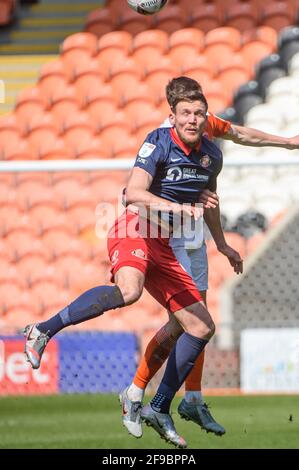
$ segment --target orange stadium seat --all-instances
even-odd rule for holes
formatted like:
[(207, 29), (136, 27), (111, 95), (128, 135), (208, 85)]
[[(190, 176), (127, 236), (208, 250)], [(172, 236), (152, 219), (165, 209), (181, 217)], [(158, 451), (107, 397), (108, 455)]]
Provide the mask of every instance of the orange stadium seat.
[(48, 90), (56, 88), (65, 87), (70, 78), (67, 74), (67, 70), (62, 60), (58, 59), (57, 60), (53, 60), (42, 65), (39, 76), (38, 83), (38, 87), (43, 94), (47, 95)]
[(257, 39), (253, 39), (243, 45), (239, 52), (240, 55), (242, 55), (244, 62), (250, 66), (252, 73), (254, 70), (257, 63), (265, 57), (273, 52), (273, 47), (263, 41)]
[(50, 259), (54, 259), (65, 256), (71, 254), (78, 256), (80, 259), (81, 253), (81, 245), (77, 238), (70, 235), (63, 227), (59, 229), (54, 229), (46, 232), (41, 236), (40, 241), (42, 245), (45, 255)]
[[(0, 208), (0, 230), (1, 236), (3, 236), (16, 227), (20, 225), (20, 220), (24, 214), (19, 210), (18, 206), (5, 205), (1, 205)], [(5, 190), (7, 190), (7, 187), (5, 187)]]
[(48, 204), (54, 206), (58, 206), (53, 199), (53, 193), (49, 187), (45, 186), (42, 182), (29, 180), (27, 181), (25, 180), (18, 185), (17, 196), (17, 200), (20, 208), (24, 210), (28, 210), (32, 208), (41, 204)]
[(182, 64), (182, 73), (187, 76), (196, 80), (204, 87), (206, 84), (212, 80), (214, 75), (213, 66), (209, 61), (203, 54), (193, 60), (189, 60), (189, 57), (186, 57), (185, 61)]
[(118, 20), (118, 29), (129, 32), (134, 36), (143, 31), (150, 28), (151, 24), (151, 19), (149, 16), (139, 15), (128, 7), (120, 12)]
[(227, 60), (232, 54), (240, 49), (241, 45), (241, 33), (237, 29), (229, 27), (219, 27), (208, 32), (205, 37), (205, 44), (204, 55), (216, 66), (220, 65), (223, 60)]
[(75, 227), (77, 232), (83, 231), (87, 229), (91, 229), (95, 227), (96, 218), (95, 217), (95, 208), (90, 205), (83, 204), (81, 205), (79, 204), (67, 210), (67, 216), (71, 224)]
[(229, 8), (226, 9), (224, 15), (224, 22), (225, 26), (233, 27), (237, 29), (243, 33), (246, 31), (251, 30), (256, 28), (258, 21), (258, 13), (254, 5), (250, 2), (238, 2), (234, 4)]
[(27, 139), (29, 144), (31, 148), (38, 152), (40, 147), (46, 140), (50, 139), (54, 142), (57, 138), (57, 132), (54, 123), (54, 119), (50, 113), (44, 113), (44, 114), (36, 116), (31, 122), (30, 128), (28, 130)]
[(0, 285), (4, 285), (5, 283), (14, 284), (18, 286), (20, 288), (26, 288), (27, 285), (25, 280), (17, 268), (15, 263), (10, 263), (8, 260), (2, 259), (0, 265)]
[(8, 281), (4, 283), (1, 283), (0, 288), (0, 305), (1, 315), (5, 314), (8, 310), (12, 308), (20, 305), (20, 298), (22, 294), (22, 290), (18, 285), (13, 282), (8, 282)]
[(271, 1), (271, 2), (264, 4), (261, 10), (261, 15), (260, 22), (264, 25), (270, 26), (278, 32), (285, 27), (294, 24), (296, 21), (293, 8), (288, 6), (288, 4), (284, 1)]
[(206, 33), (210, 31), (215, 28), (219, 27), (222, 23), (221, 12), (214, 3), (207, 2), (209, 3), (203, 3), (191, 12), (190, 19), (189, 23), (191, 27), (196, 28)]
[(209, 110), (216, 113), (225, 109), (229, 105), (231, 98), (227, 92), (223, 88), (220, 82), (216, 80), (212, 80), (208, 83), (204, 85), (204, 93), (207, 99), (209, 106)]
[(161, 123), (164, 121), (165, 117), (163, 114), (154, 108), (149, 108), (146, 113), (142, 113), (141, 109), (135, 119), (136, 132), (136, 136), (140, 144), (143, 142), (149, 132), (154, 129), (160, 127)]
[(76, 66), (77, 63), (89, 62), (92, 56), (96, 55), (97, 49), (97, 37), (93, 34), (86, 32), (80, 32), (69, 36), (63, 41), (60, 47), (60, 52), (63, 62), (68, 64), (71, 66)]
[(98, 52), (96, 58), (100, 65), (102, 72), (105, 76), (109, 76), (109, 71), (114, 62), (119, 61), (125, 60), (128, 55), (131, 48), (132, 42), (132, 36), (129, 32), (125, 31), (114, 31), (100, 37), (98, 41)]
[(204, 36), (203, 32), (194, 28), (184, 28), (171, 34), (169, 40), (169, 48), (168, 57), (170, 57), (173, 62), (180, 66), (186, 59), (186, 57), (190, 55), (190, 61), (192, 56), (196, 57), (203, 48), (204, 44)]
[(6, 140), (0, 144), (0, 155), (3, 160), (30, 160), (35, 158), (35, 155), (31, 151), (26, 140), (24, 139), (17, 138), (14, 140)]
[(226, 64), (223, 63), (219, 68), (219, 74), (217, 78), (221, 83), (224, 88), (229, 95), (236, 91), (239, 87), (241, 85), (250, 79), (252, 75), (248, 69), (247, 65), (241, 55), (235, 54), (231, 60)]
[(85, 149), (86, 147), (94, 137), (94, 133), (90, 125), (89, 120), (89, 115), (83, 121), (83, 117), (81, 113), (82, 120), (73, 120), (73, 123), (70, 119), (66, 123), (65, 132), (64, 130), (63, 138), (66, 145), (68, 147), (75, 151), (76, 153), (80, 153), (81, 149)]
[(63, 227), (64, 225), (67, 229), (69, 226), (67, 223), (68, 221), (65, 215), (60, 211), (58, 207), (52, 204), (50, 205), (47, 203), (41, 203), (36, 205), (29, 209), (27, 213), (32, 224), (34, 228), (35, 226), (39, 231), (40, 234), (50, 229)]
[(167, 51), (168, 47), (168, 36), (166, 32), (157, 29), (155, 30), (151, 29), (142, 32), (136, 35), (133, 41), (132, 54), (132, 58), (145, 68), (149, 57), (153, 60), (157, 59)]
[(56, 313), (69, 303), (72, 300), (69, 291), (63, 289), (53, 282), (45, 281), (37, 284), (32, 287), (29, 292), (33, 295), (40, 304), (42, 308), (44, 315), (52, 315)]
[(69, 117), (75, 115), (79, 112), (79, 105), (78, 98), (75, 87), (69, 86), (65, 88), (61, 88), (57, 90), (53, 90), (51, 100), (51, 105), (49, 110), (52, 115), (58, 131), (61, 132), (64, 128)]
[(50, 140), (45, 141), (40, 147), (39, 152), (39, 156), (38, 154), (39, 159), (48, 160), (63, 160), (72, 159), (72, 155), (70, 151), (65, 145), (63, 140), (61, 139), (57, 139), (54, 143)]
[(100, 132), (99, 136), (105, 145), (112, 146), (116, 140), (126, 139), (127, 134), (131, 132), (132, 123), (128, 122), (127, 117), (123, 111), (119, 111), (112, 117), (103, 115), (101, 118), (100, 126)]
[(135, 122), (139, 115), (143, 114), (147, 114), (151, 112), (155, 109), (155, 103), (153, 99), (150, 95), (150, 91), (148, 87), (144, 84), (140, 84), (136, 89), (130, 89), (130, 94), (128, 93), (124, 98), (124, 106), (123, 111), (134, 127)]
[(95, 89), (91, 89), (86, 96), (86, 104), (83, 111), (87, 112), (90, 117), (94, 122), (98, 122), (101, 116), (106, 114), (110, 115), (116, 112), (117, 104), (116, 98), (113, 96), (113, 92), (111, 86), (107, 84), (103, 84), (100, 88)]
[(109, 83), (111, 86), (114, 94), (119, 98), (123, 96), (128, 86), (131, 88), (139, 85), (139, 82), (142, 75), (142, 71), (140, 66), (132, 59), (129, 58), (124, 61), (118, 61), (113, 64), (110, 69), (109, 74)]
[(166, 57), (157, 63), (150, 63), (146, 71), (146, 75), (144, 79), (144, 83), (156, 93), (158, 97), (164, 97), (164, 93), (165, 87), (170, 79), (177, 75), (175, 67), (169, 58)]
[(129, 133), (127, 137), (124, 141), (124, 139), (115, 141), (111, 148), (112, 152), (112, 158), (133, 158), (136, 156), (139, 147), (137, 138), (132, 136)]
[(268, 45), (272, 48), (272, 51), (276, 50), (277, 46), (277, 33), (275, 29), (269, 26), (263, 26), (263, 25), (250, 31), (245, 31), (242, 35), (242, 43), (243, 47), (244, 45), (253, 41), (259, 41), (264, 43)]
[(110, 32), (114, 29), (115, 24), (115, 20), (112, 15), (110, 10), (107, 8), (104, 8), (95, 10), (89, 13), (86, 19), (85, 24), (85, 31), (86, 31), (100, 37)]
[(15, 115), (12, 114), (8, 115), (0, 116), (0, 140), (3, 140), (16, 139), (20, 138), (20, 129), (18, 125), (18, 122)]
[(95, 205), (101, 202), (108, 202), (116, 200), (120, 196), (125, 185), (120, 181), (114, 179), (112, 173), (110, 178), (100, 178), (91, 183), (89, 187), (94, 201), (95, 201)]
[(35, 254), (36, 254), (42, 257), (44, 256), (44, 251), (41, 244), (39, 239), (35, 238), (30, 231), (24, 231), (24, 228), (19, 230), (15, 230), (8, 234), (6, 238), (5, 238), (7, 249), (10, 254), (10, 259), (17, 261), (25, 257), (30, 257)]
[(41, 90), (37, 87), (24, 88), (17, 96), (15, 107), (14, 114), (18, 122), (19, 127), (20, 127), (24, 133), (30, 125), (32, 118), (41, 115), (45, 111), (47, 104), (47, 98), (42, 94)]
[(162, 30), (170, 34), (186, 26), (186, 13), (184, 8), (182, 8), (178, 5), (173, 5), (169, 4), (167, 7), (157, 14), (153, 15), (153, 19), (152, 23), (155, 28)]
[(31, 255), (33, 256), (22, 258), (16, 265), (22, 279), (26, 282), (27, 286), (32, 286), (40, 282), (48, 281), (56, 284), (61, 285), (61, 277), (56, 276), (52, 266), (49, 266), (48, 262), (45, 259), (35, 255)]

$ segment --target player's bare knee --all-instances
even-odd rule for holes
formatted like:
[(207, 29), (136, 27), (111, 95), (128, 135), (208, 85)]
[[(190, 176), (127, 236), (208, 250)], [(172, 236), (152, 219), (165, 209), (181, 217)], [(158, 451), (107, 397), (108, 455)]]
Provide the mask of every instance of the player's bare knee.
[(136, 285), (120, 284), (122, 285), (117, 284), (120, 289), (122, 293), (122, 295), (124, 299), (125, 304), (128, 305), (132, 304), (137, 301), (140, 297), (142, 293), (142, 288), (139, 287), (141, 286)]

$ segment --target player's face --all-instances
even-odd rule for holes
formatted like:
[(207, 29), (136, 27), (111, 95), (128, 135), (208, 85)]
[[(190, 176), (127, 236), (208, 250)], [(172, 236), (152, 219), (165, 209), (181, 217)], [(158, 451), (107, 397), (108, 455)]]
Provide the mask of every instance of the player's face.
[(191, 147), (195, 147), (199, 142), (203, 133), (205, 127), (206, 121), (206, 108), (204, 103), (200, 101), (188, 102), (184, 101), (180, 101), (177, 105), (175, 111), (171, 117), (172, 124), (174, 125), (178, 135), (182, 141), (186, 144)]

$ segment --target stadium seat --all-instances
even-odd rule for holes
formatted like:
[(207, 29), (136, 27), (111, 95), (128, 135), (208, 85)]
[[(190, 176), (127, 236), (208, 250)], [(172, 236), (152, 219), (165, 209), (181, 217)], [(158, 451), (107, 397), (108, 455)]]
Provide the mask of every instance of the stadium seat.
[(158, 60), (160, 56), (166, 52), (168, 48), (168, 37), (167, 32), (156, 29), (157, 30), (150, 29), (152, 30), (147, 30), (140, 33), (135, 36), (132, 45), (132, 59), (142, 66), (143, 68), (146, 67), (148, 58), (152, 60)]
[(79, 113), (79, 105), (78, 98), (75, 87), (70, 86), (57, 90), (53, 90), (51, 98), (51, 105), (49, 111), (53, 117), (53, 121), (55, 122), (58, 133), (62, 132), (66, 125), (66, 123), (69, 119), (71, 117)]
[(96, 59), (100, 65), (103, 74), (107, 77), (109, 76), (109, 71), (114, 62), (125, 60), (128, 55), (131, 48), (132, 40), (132, 36), (129, 32), (125, 31), (113, 31), (113, 32), (106, 34), (99, 38), (98, 43), (98, 52), (96, 56)]
[(42, 182), (37, 181), (25, 180), (18, 185), (17, 195), (17, 199), (19, 206), (23, 210), (28, 210), (32, 208), (41, 204), (48, 204), (55, 207), (56, 205), (55, 201), (53, 201), (53, 194), (50, 188), (43, 185)]
[(109, 84), (111, 85), (113, 92), (119, 99), (125, 94), (128, 87), (138, 87), (139, 83), (142, 73), (141, 67), (132, 59), (127, 59), (121, 62), (119, 61), (115, 62), (111, 67), (109, 73)]
[(118, 29), (128, 32), (134, 36), (143, 31), (150, 28), (151, 22), (151, 18), (147, 16), (135, 14), (137, 13), (132, 10), (128, 8), (121, 11), (118, 20)]
[(271, 51), (272, 51), (276, 50), (277, 46), (277, 33), (275, 29), (268, 26), (267, 26), (262, 25), (252, 30), (244, 31), (242, 34), (242, 44), (244, 45), (252, 41), (258, 41), (263, 42), (271, 47)]
[(43, 113), (45, 114), (39, 115), (32, 119), (28, 132), (27, 136), (28, 143), (32, 149), (38, 152), (43, 143), (48, 140), (52, 140), (54, 142), (57, 138), (57, 130), (54, 124), (55, 121), (50, 113)]
[(95, 201), (95, 204), (103, 202), (107, 202), (115, 201), (122, 193), (124, 186), (123, 182), (115, 180), (111, 178), (110, 179), (106, 178), (99, 178), (90, 184), (89, 188), (91, 192), (93, 201)]
[(65, 215), (59, 210), (57, 206), (52, 203), (50, 205), (46, 201), (45, 203), (41, 203), (30, 208), (27, 213), (32, 225), (37, 231), (37, 233), (41, 234), (49, 229), (58, 228), (65, 226), (69, 226), (68, 221)]
[[(125, 140), (124, 139), (115, 141), (111, 148), (112, 152), (112, 158), (133, 158), (136, 156), (139, 147), (138, 136), (134, 137), (129, 134)], [(161, 122), (160, 120), (159, 123)]]
[(203, 49), (204, 43), (204, 34), (200, 31), (194, 28), (185, 28), (171, 34), (169, 41), (169, 47), (168, 56), (176, 65), (181, 66), (186, 60), (188, 58), (190, 62), (197, 57), (198, 53)]
[(0, 308), (1, 316), (7, 313), (10, 309), (15, 307), (20, 306), (22, 292), (23, 292), (21, 288), (16, 284), (13, 282), (6, 281), (8, 282), (2, 283), (1, 282), (0, 289)]
[[(1, 236), (4, 236), (12, 230), (14, 229), (20, 225), (20, 219), (22, 218), (23, 214), (20, 210), (17, 205), (12, 205), (8, 204), (6, 205), (1, 205), (0, 208), (0, 230)], [(7, 191), (7, 187), (6, 185), (3, 189)]]
[(169, 34), (171, 34), (178, 30), (182, 29), (186, 24), (186, 14), (185, 10), (178, 5), (173, 5), (169, 4), (169, 5), (156, 15), (153, 15), (152, 21), (152, 25), (156, 28), (164, 31)]
[(16, 4), (15, 0), (2, 0), (0, 3), (0, 26), (6, 26), (10, 24), (13, 18), (13, 14), (16, 8)]
[(62, 60), (58, 59), (45, 63), (41, 66), (38, 82), (38, 87), (43, 94), (47, 95), (48, 90), (52, 90), (55, 88), (66, 87), (67, 83), (72, 77), (67, 75), (68, 70), (65, 66)]
[(227, 64), (223, 62), (219, 69), (219, 74), (217, 78), (221, 83), (226, 92), (231, 95), (238, 89), (240, 85), (244, 84), (246, 82), (251, 78), (251, 74), (246, 63), (244, 63), (242, 56), (238, 54), (234, 54)]
[(73, 237), (63, 228), (59, 229), (54, 229), (45, 233), (41, 236), (40, 241), (44, 250), (46, 256), (50, 259), (55, 259), (67, 255), (72, 254), (80, 258), (81, 250), (81, 245), (77, 238)]
[(16, 138), (13, 140), (6, 140), (2, 143), (0, 143), (0, 151), (1, 159), (6, 160), (31, 160), (37, 157), (31, 152), (27, 142), (25, 139)]
[(108, 33), (113, 30), (115, 22), (110, 10), (107, 8), (101, 8), (103, 9), (92, 10), (88, 15), (85, 22), (85, 31), (93, 34), (99, 37)]
[(51, 141), (45, 141), (41, 147), (40, 145), (39, 156), (38, 154), (39, 159), (46, 160), (67, 160), (72, 158), (72, 155), (70, 151), (65, 145), (63, 139), (58, 139), (53, 143), (51, 139)]
[(95, 124), (101, 121), (101, 117), (106, 115), (110, 116), (114, 115), (117, 111), (117, 103), (116, 99), (113, 95), (113, 92), (111, 86), (106, 84), (99, 87), (101, 88), (90, 90), (86, 97), (86, 104), (84, 110), (90, 117)]
[(240, 1), (242, 2), (237, 2), (230, 7), (225, 10), (224, 17), (224, 22), (225, 26), (233, 27), (237, 29), (242, 33), (246, 31), (253, 30), (256, 28), (258, 20), (258, 13), (254, 6), (251, 2), (244, 2)]
[(78, 233), (83, 231), (87, 229), (94, 229), (96, 221), (95, 212), (95, 208), (90, 205), (83, 204), (81, 205), (79, 204), (67, 210), (67, 216), (70, 222), (75, 228)]
[[(135, 124), (136, 128), (136, 132), (135, 134), (138, 141), (139, 147), (143, 142), (148, 134), (154, 129), (158, 128), (166, 117), (158, 111), (153, 108), (146, 113), (140, 112), (136, 117)], [(135, 151), (138, 151), (138, 146)]]
[(14, 284), (21, 289), (26, 288), (27, 284), (26, 285), (26, 281), (20, 273), (16, 266), (18, 266), (14, 263), (9, 262), (9, 260), (5, 259), (1, 259), (0, 268), (0, 284), (1, 286), (6, 284), (7, 282), (10, 286)]
[(206, 33), (214, 29), (219, 27), (222, 23), (221, 12), (214, 3), (209, 2), (203, 3), (198, 7), (191, 12), (190, 19), (189, 23), (191, 27), (196, 28)]
[(150, 111), (155, 104), (155, 97), (150, 88), (143, 83), (141, 83), (136, 87), (129, 87), (125, 92), (122, 97), (122, 110), (132, 123), (132, 126), (134, 126), (134, 121), (136, 117), (140, 112), (140, 110), (144, 105), (144, 114)]
[(260, 41), (257, 37), (252, 35), (252, 39), (249, 41), (243, 44), (242, 48), (240, 49), (239, 54), (243, 57), (243, 61), (250, 66), (252, 72), (254, 72), (256, 64), (261, 60), (273, 52), (273, 47), (263, 41)]
[(100, 128), (100, 132), (99, 137), (104, 142), (102, 143), (110, 148), (112, 144), (113, 145), (115, 141), (122, 140), (126, 139), (128, 135), (131, 131), (131, 127), (133, 123), (128, 122), (126, 115), (122, 111), (118, 111), (113, 118), (104, 115), (101, 117)]
[(67, 305), (73, 300), (70, 295), (69, 291), (62, 289), (54, 283), (49, 281), (45, 281), (35, 284), (30, 290), (30, 294), (34, 296), (37, 300), (41, 306), (44, 315), (53, 315)]
[(40, 116), (45, 110), (47, 105), (47, 100), (46, 98), (38, 87), (29, 87), (31, 88), (26, 88), (19, 92), (17, 96), (15, 105), (14, 114), (18, 122), (18, 125), (24, 133), (25, 133), (30, 125), (31, 121), (34, 117)]
[(144, 83), (156, 93), (159, 98), (163, 96), (164, 99), (164, 91), (168, 81), (176, 75), (176, 70), (174, 66), (169, 58), (165, 57), (157, 63), (153, 63), (149, 64), (146, 70), (146, 74), (144, 78)]
[(18, 122), (15, 115), (12, 114), (8, 115), (0, 116), (0, 140), (19, 139), (21, 131), (18, 125)]
[(216, 80), (212, 80), (204, 85), (204, 93), (206, 96), (209, 106), (209, 110), (216, 113), (226, 108), (230, 103), (231, 98), (228, 94), (223, 88), (220, 82)]
[(63, 41), (60, 48), (60, 52), (63, 62), (69, 64), (73, 67), (78, 63), (89, 62), (92, 56), (96, 55), (97, 49), (97, 39), (95, 35), (87, 32), (80, 32), (69, 36)]
[(63, 288), (63, 283), (61, 283), (61, 277), (56, 276), (56, 274), (53, 269), (44, 258), (42, 258), (33, 254), (30, 258), (26, 257), (18, 261), (16, 265), (21, 278), (24, 280), (29, 288), (38, 283), (47, 281), (55, 283)]
[(187, 76), (196, 80), (200, 83), (203, 88), (213, 79), (213, 65), (209, 61), (204, 55), (200, 55), (195, 58), (190, 60), (187, 56), (182, 64), (182, 73)]
[(15, 230), (7, 235), (6, 240), (6, 246), (12, 260), (13, 258), (15, 262), (25, 257), (30, 257), (36, 254), (42, 257), (44, 254), (40, 241), (33, 236), (30, 231), (24, 231), (24, 228), (19, 230)]
[(262, 6), (261, 12), (261, 23), (264, 25), (270, 26), (278, 32), (282, 30), (283, 28), (295, 23), (295, 18), (294, 13), (292, 8), (288, 8), (288, 5), (283, 1), (272, 1)]
[(71, 207), (75, 206), (79, 203), (85, 202), (89, 204), (91, 199), (88, 186), (81, 184), (78, 180), (68, 178), (68, 179), (61, 180), (55, 183), (53, 190), (55, 198), (59, 202), (60, 206), (67, 210)]
[(223, 60), (227, 61), (227, 58), (231, 57), (233, 53), (239, 51), (241, 44), (241, 33), (237, 29), (229, 27), (220, 27), (212, 30), (207, 33), (205, 37), (205, 46), (204, 53), (205, 57), (215, 65), (213, 66), (219, 66)]

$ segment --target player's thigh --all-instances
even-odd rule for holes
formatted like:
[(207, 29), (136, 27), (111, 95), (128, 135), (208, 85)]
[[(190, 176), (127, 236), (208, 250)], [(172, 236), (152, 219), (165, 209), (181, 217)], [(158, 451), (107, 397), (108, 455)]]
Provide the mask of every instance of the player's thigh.
[(173, 314), (176, 319), (179, 323), (185, 332), (187, 332), (197, 337), (205, 339), (210, 339), (213, 334), (215, 330), (215, 326), (213, 321), (208, 311), (205, 306), (204, 301), (200, 302), (197, 302), (193, 304), (176, 311)]
[(130, 266), (121, 266), (115, 274), (114, 278), (117, 285), (121, 291), (126, 305), (130, 304), (138, 300), (142, 293), (145, 279), (145, 275), (140, 269)]

